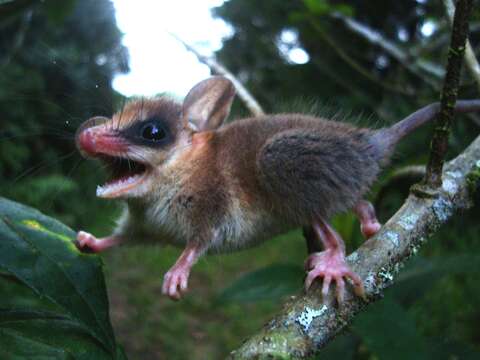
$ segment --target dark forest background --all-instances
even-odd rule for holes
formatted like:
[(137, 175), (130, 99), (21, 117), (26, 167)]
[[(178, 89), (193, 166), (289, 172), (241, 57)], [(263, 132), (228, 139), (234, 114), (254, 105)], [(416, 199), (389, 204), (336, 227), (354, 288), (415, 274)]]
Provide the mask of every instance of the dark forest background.
[[(216, 55), (219, 61), (237, 75), (268, 112), (301, 111), (377, 127), (391, 124), (417, 109), (439, 99), (449, 41), (450, 28), (442, 1), (427, 0), (343, 1), (311, 0), (281, 1), (230, 0), (214, 10), (214, 15), (229, 23), (234, 31)], [(121, 45), (122, 36), (116, 25), (113, 5), (107, 0), (60, 1), (0, 0), (0, 195), (33, 206), (76, 229), (85, 229), (100, 236), (109, 232), (119, 211), (119, 205), (94, 198), (95, 186), (104, 179), (101, 167), (81, 159), (74, 146), (73, 136), (80, 123), (94, 115), (110, 115), (127, 100), (111, 88), (114, 74), (128, 72), (128, 50)], [(303, 273), (301, 267), (307, 249), (298, 231), (268, 242), (258, 248), (235, 254), (210, 257), (201, 261), (193, 271), (190, 294), (179, 303), (173, 303), (160, 295), (163, 275), (179, 253), (177, 249), (136, 247), (115, 249), (104, 255), (114, 328), (130, 359), (208, 359), (221, 358), (259, 328), (281, 305), (283, 299), (301, 290)], [(471, 359), (480, 357), (480, 220), (480, 209), (478, 204), (437, 233), (407, 266), (385, 298), (360, 315), (347, 332), (335, 340), (318, 358), (355, 359)], [(425, 164), (428, 157), (431, 126), (425, 126), (400, 144), (393, 162), (370, 194), (381, 220), (386, 221), (403, 202), (411, 185), (422, 178), (415, 171), (399, 177), (397, 172), (407, 166)], [(456, 118), (450, 142), (450, 158), (462, 151), (480, 132), (480, 115)], [(336, 218), (333, 222), (352, 250), (362, 242), (357, 222), (349, 213)], [(395, 53), (369, 40), (348, 26), (349, 19), (373, 30), (397, 49)], [(480, 86), (464, 67), (459, 98), (478, 98)], [(480, 12), (476, 1), (469, 37), (476, 53), (480, 53)], [(0, 280), (0, 306), (23, 299)], [(297, 46), (303, 48), (310, 57), (306, 64), (294, 64), (286, 54)], [(236, 99), (232, 120), (248, 113), (240, 101)], [(434, 24), (434, 32), (428, 36), (421, 29), (427, 23)]]

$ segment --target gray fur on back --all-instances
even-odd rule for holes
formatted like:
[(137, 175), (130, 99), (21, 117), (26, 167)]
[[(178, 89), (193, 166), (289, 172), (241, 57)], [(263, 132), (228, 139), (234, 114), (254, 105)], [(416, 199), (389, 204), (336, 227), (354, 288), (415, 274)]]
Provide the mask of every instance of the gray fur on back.
[(258, 176), (262, 186), (274, 203), (274, 209), (286, 218), (296, 219), (299, 224), (310, 222), (316, 216), (328, 218), (337, 213), (350, 209), (369, 188), (379, 172), (379, 159), (374, 147), (370, 142), (371, 132), (367, 130), (354, 128), (346, 125), (318, 119), (318, 127), (290, 129), (278, 133), (265, 142), (257, 158)]

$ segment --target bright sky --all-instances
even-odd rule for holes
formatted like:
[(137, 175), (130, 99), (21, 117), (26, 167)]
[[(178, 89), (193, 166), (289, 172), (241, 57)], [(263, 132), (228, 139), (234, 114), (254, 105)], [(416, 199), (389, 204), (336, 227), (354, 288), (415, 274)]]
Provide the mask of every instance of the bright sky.
[(176, 0), (172, 1), (162, 0), (113, 0), (116, 11), (117, 24), (124, 34), (123, 43), (129, 50), (130, 56), (130, 73), (115, 77), (113, 85), (116, 90), (127, 96), (134, 95), (150, 96), (167, 91), (183, 97), (195, 83), (209, 76), (210, 72), (207, 66), (200, 63), (194, 55), (186, 50), (184, 46), (167, 33), (174, 33), (188, 43), (195, 46), (203, 54), (207, 55), (220, 48), (222, 38), (231, 34), (232, 30), (226, 23), (219, 19), (213, 19), (210, 12), (211, 8), (222, 4), (224, 0)]
[[(224, 4), (224, 0), (113, 0), (116, 11), (117, 24), (124, 34), (123, 43), (129, 50), (131, 73), (115, 77), (113, 87), (121, 93), (128, 96), (135, 95), (151, 96), (164, 92), (169, 92), (183, 97), (193, 85), (209, 76), (210, 72), (207, 66), (199, 62), (194, 54), (187, 51), (183, 45), (172, 37), (168, 32), (172, 32), (205, 55), (209, 55), (222, 47), (222, 38), (233, 35), (231, 27), (222, 20), (212, 18), (210, 8)], [(308, 63), (309, 55), (298, 45), (298, 33), (294, 30), (286, 28), (282, 31), (277, 40), (277, 46), (287, 62), (298, 64)]]

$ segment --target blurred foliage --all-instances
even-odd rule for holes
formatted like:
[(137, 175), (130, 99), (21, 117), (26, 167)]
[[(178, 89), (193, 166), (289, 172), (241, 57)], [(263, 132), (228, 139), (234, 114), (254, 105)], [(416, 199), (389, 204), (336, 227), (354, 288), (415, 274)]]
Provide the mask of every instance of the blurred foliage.
[(106, 290), (101, 261), (97, 256), (89, 256), (81, 253), (74, 245), (75, 232), (59, 222), (42, 214), (36, 210), (0, 197), (0, 288), (3, 294), (14, 294), (14, 298), (20, 296), (20, 301), (2, 297), (0, 301), (0, 355), (2, 359), (125, 359), (123, 351), (117, 346), (110, 321), (108, 309), (109, 305)]
[[(420, 107), (438, 99), (443, 78), (435, 74), (445, 66), (449, 37), (449, 28), (441, 1), (427, 0), (382, 1), (272, 0), (229, 0), (213, 12), (232, 26), (233, 34), (217, 54), (219, 60), (240, 78), (269, 112), (291, 111), (308, 112), (377, 127), (393, 123)], [(113, 5), (108, 0), (0, 0), (0, 195), (31, 205), (75, 228), (85, 228), (95, 233), (105, 233), (112, 227), (116, 208), (109, 202), (97, 200), (92, 194), (96, 184), (103, 180), (99, 164), (82, 162), (73, 145), (75, 130), (82, 121), (93, 115), (109, 115), (125, 100), (110, 87), (114, 74), (128, 71), (128, 56), (115, 23)], [(300, 234), (293, 232), (243, 253), (203, 258), (193, 273), (191, 281), (192, 293), (179, 303), (173, 303), (159, 295), (162, 276), (178, 255), (178, 250), (159, 248), (119, 248), (105, 256), (113, 325), (130, 358), (155, 359), (222, 358), (277, 311), (282, 300), (302, 288), (301, 265), (306, 252)], [(317, 356), (323, 359), (466, 359), (479, 357), (480, 289), (478, 285), (480, 244), (479, 209), (478, 205), (436, 234), (421, 251), (421, 256), (407, 265), (383, 300), (362, 313), (347, 331)], [(431, 126), (426, 126), (403, 141), (391, 163), (371, 194), (381, 221), (387, 220), (401, 204), (416, 178), (408, 177), (390, 180), (393, 170), (403, 166), (426, 163)], [(380, 46), (373, 44), (346, 26), (340, 16), (346, 16), (376, 31), (405, 53), (408, 65), (430, 64), (432, 71), (413, 71)], [(42, 311), (58, 311), (54, 303), (32, 301), (31, 290), (10, 281), (0, 280), (1, 308), (16, 306), (25, 308), (39, 306)], [(452, 132), (450, 156), (457, 154), (480, 132), (478, 117), (459, 117)], [(334, 218), (333, 223), (352, 249), (363, 242), (357, 221), (350, 213)], [(479, 97), (476, 85), (464, 70), (460, 98)], [(471, 22), (471, 40), (474, 45), (480, 42), (480, 12), (477, 6)], [(15, 335), (25, 325), (18, 323), (2, 333), (15, 348)], [(291, 55), (302, 48), (308, 55), (308, 61), (300, 65)], [(247, 113), (237, 100), (233, 112), (234, 118)], [(47, 333), (44, 322), (30, 324), (35, 331)], [(421, 30), (434, 29), (431, 34)]]
[(94, 188), (99, 176), (98, 165), (83, 163), (75, 149), (73, 140), (76, 128), (84, 120), (94, 115), (110, 115), (122, 98), (111, 89), (113, 74), (128, 71), (128, 52), (121, 44), (121, 35), (116, 25), (112, 4), (106, 0), (99, 1), (93, 0), (76, 1), (72, 0), (23, 1), (0, 2), (0, 111), (2, 115), (0, 126), (0, 194), (34, 206), (74, 226), (91, 224), (91, 213), (105, 211), (107, 204), (93, 200), (88, 202), (84, 201), (84, 188)]

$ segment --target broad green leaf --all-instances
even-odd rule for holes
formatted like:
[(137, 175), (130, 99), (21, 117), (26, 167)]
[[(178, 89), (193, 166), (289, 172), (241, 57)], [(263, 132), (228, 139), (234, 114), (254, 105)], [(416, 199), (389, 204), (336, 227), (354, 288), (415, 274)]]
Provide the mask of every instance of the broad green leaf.
[(6, 277), (0, 274), (0, 295), (0, 309), (8, 309), (12, 310), (19, 309), (26, 309), (37, 310), (54, 311), (60, 313), (64, 312), (60, 307), (47, 299), (39, 297), (34, 291), (12, 277)]
[(0, 311), (0, 332), (7, 333), (7, 339), (0, 338), (0, 348), (11, 348), (10, 352), (19, 356), (27, 351), (37, 355), (54, 353), (57, 357), (51, 357), (56, 359), (60, 358), (80, 360), (95, 359), (101, 360), (112, 359), (112, 355), (93, 337), (89, 333), (84, 327), (66, 318), (53, 313), (41, 312), (26, 311)]
[(403, 359), (418, 360), (429, 359), (427, 352), (427, 347), (425, 339), (421, 336), (417, 330), (414, 317), (399, 304), (390, 297), (386, 298), (373, 305), (371, 309), (358, 315), (353, 324), (353, 331), (358, 334), (371, 352), (378, 356), (379, 360), (405, 360)]
[(218, 298), (218, 302), (251, 302), (261, 300), (267, 300), (278, 299), (283, 296), (296, 293), (301, 289), (305, 273), (301, 266), (285, 264), (275, 264), (259, 270), (248, 273), (236, 281), (231, 285), (222, 291)]
[(85, 327), (110, 353), (114, 354), (116, 350), (113, 332), (109, 319), (108, 302), (100, 258), (94, 255), (81, 254), (76, 248), (73, 242), (75, 234), (72, 230), (55, 220), (48, 217), (33, 209), (11, 201), (0, 198), (0, 270), (9, 273), (21, 282), (31, 288), (38, 296), (46, 298), (63, 309), (70, 318)]
[(15, 331), (0, 329), (0, 337), (2, 340), (2, 345), (0, 349), (0, 356), (2, 359), (17, 360), (23, 360), (27, 359), (32, 360), (49, 360), (53, 359), (58, 360), (69, 360), (74, 359), (62, 350), (58, 350), (53, 347), (25, 338), (22, 334)]

